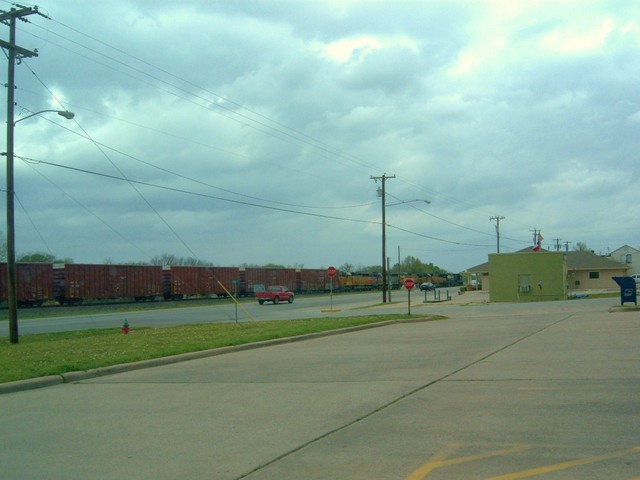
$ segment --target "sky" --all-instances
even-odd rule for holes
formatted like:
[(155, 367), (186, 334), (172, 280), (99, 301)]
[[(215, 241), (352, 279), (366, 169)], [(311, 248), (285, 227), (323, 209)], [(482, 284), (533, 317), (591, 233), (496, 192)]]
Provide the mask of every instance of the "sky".
[[(358, 1), (354, 0), (175, 1), (153, 0), (42, 0), (36, 13), (17, 22), (16, 45), (39, 54), (16, 64), (15, 121), (45, 109), (74, 111), (72, 121), (48, 111), (15, 124), (16, 254), (43, 252), (78, 263), (143, 262), (164, 254), (195, 258), (221, 266), (276, 264), (308, 268), (381, 265), (382, 257), (382, 180), (385, 176), (386, 252), (392, 265), (409, 255), (455, 273), (485, 262), (497, 249), (498, 218), (501, 253), (532, 247), (536, 231), (541, 233), (543, 249), (573, 249), (580, 241), (600, 255), (628, 244), (638, 249), (640, 118), (640, 2), (633, 0)], [(1, 209), (6, 212), (6, 175), (3, 169)], [(0, 24), (0, 39), (9, 41), (9, 26)], [(0, 10), (8, 11), (13, 4), (0, 0)]]

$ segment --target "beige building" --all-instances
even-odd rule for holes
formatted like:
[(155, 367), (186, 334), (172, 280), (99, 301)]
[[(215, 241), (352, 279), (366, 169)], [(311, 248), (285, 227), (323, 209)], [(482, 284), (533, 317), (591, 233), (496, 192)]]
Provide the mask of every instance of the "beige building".
[[(626, 276), (632, 273), (630, 269), (631, 265), (624, 262), (615, 261), (613, 257), (602, 257), (589, 251), (571, 251), (563, 253), (566, 263), (566, 288), (568, 293), (581, 290), (600, 290), (605, 289), (616, 290), (620, 287), (611, 279), (615, 276)], [(490, 266), (489, 261), (464, 270), (465, 281), (468, 286), (472, 283), (482, 290), (490, 291), (491, 281)], [(546, 252), (532, 252), (530, 248), (526, 248), (517, 253), (536, 255), (534, 254)], [(624, 252), (625, 261), (629, 258), (625, 255), (634, 252)], [(640, 267), (640, 251), (638, 251), (638, 262)], [(495, 255), (510, 255), (508, 254), (491, 254)], [(622, 252), (617, 257), (621, 258)]]
[(609, 254), (609, 258), (614, 261), (627, 265), (629, 268), (627, 275), (637, 274), (640, 273), (640, 250), (637, 249), (628, 245), (625, 245), (613, 251)]
[(629, 267), (625, 264), (615, 261), (608, 257), (602, 257), (586, 251), (572, 251), (566, 253), (567, 263), (567, 286), (569, 290), (578, 290), (609, 289), (616, 290), (620, 288), (611, 278), (615, 276), (626, 276)]

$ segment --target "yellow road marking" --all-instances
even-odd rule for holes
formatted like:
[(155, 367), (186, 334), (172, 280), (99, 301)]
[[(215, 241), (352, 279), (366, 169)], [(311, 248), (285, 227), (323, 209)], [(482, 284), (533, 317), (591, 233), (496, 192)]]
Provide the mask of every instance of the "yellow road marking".
[(405, 480), (420, 480), (426, 477), (433, 469), (438, 467), (434, 465), (439, 465), (441, 461), (445, 459), (451, 454), (458, 448), (459, 448), (459, 444), (450, 444), (444, 449), (432, 456), (429, 462), (425, 464), (408, 476)]
[(421, 480), (434, 470), (441, 467), (481, 460), (497, 456), (501, 456), (533, 448), (529, 445), (520, 445), (505, 449), (449, 459), (448, 458), (454, 451), (461, 446), (458, 444), (451, 444), (440, 452), (431, 457), (431, 459), (408, 476), (405, 480)]
[(636, 451), (640, 451), (640, 447), (635, 447), (630, 449), (614, 452), (607, 454), (570, 461), (560, 463), (514, 473), (493, 477), (486, 480), (516, 480), (531, 477), (565, 469), (573, 468), (579, 466), (598, 462), (625, 455)]

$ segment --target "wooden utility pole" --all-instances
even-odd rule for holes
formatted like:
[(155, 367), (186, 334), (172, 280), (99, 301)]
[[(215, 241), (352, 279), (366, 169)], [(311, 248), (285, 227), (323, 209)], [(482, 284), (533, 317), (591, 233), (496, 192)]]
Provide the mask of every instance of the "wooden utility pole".
[(11, 8), (10, 12), (0, 11), (0, 21), (10, 27), (9, 43), (0, 39), (0, 46), (8, 52), (7, 109), (7, 149), (6, 154), (7, 162), (6, 166), (7, 220), (7, 282), (9, 333), (11, 343), (17, 344), (19, 340), (18, 331), (17, 300), (17, 282), (15, 252), (15, 237), (14, 200), (15, 196), (14, 185), (14, 115), (15, 67), (16, 59), (37, 56), (37, 52), (24, 49), (15, 44), (16, 28), (16, 20), (25, 16), (38, 13), (37, 7), (23, 7), (19, 9)]
[(382, 295), (383, 303), (387, 303), (387, 271), (386, 264), (387, 260), (386, 253), (386, 227), (385, 204), (386, 200), (385, 183), (387, 179), (395, 178), (395, 175), (386, 176), (386, 173), (379, 177), (371, 176), (370, 178), (377, 182), (379, 179), (381, 182), (381, 188), (380, 192), (382, 208), (382, 283), (383, 291)]
[(500, 228), (499, 230), (500, 224), (500, 220), (505, 219), (505, 217), (501, 216), (492, 216), (491, 218), (490, 216), (490, 221), (496, 220), (496, 227), (497, 247), (497, 253), (500, 253)]

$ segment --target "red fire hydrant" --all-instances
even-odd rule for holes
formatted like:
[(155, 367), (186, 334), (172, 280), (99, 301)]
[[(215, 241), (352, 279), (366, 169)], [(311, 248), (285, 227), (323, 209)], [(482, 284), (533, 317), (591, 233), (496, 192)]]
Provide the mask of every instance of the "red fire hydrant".
[(121, 329), (125, 335), (128, 335), (129, 331), (129, 325), (127, 320), (125, 320)]

